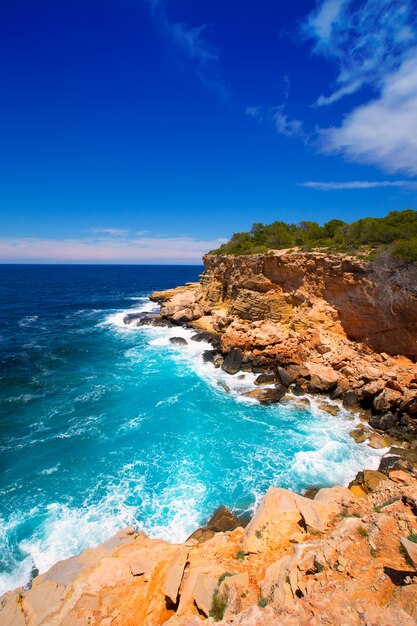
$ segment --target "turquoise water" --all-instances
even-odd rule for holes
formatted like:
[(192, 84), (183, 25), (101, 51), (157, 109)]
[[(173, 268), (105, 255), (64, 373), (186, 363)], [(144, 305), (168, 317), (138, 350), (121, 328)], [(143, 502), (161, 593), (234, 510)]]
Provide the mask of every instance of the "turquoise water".
[[(202, 362), (202, 352), (211, 346), (191, 341), (192, 332), (185, 329), (134, 328), (123, 325), (125, 312), (156, 309), (147, 297), (151, 291), (198, 279), (201, 267), (84, 267), (0, 266), (0, 545), (0, 593), (27, 582), (34, 567), (43, 572), (57, 561), (103, 541), (128, 523), (144, 529), (151, 535), (181, 541), (206, 520), (217, 506), (224, 503), (238, 513), (251, 512), (271, 483), (300, 491), (312, 485), (322, 486), (348, 482), (361, 467), (377, 467), (380, 452), (355, 444), (348, 434), (354, 424), (344, 416), (333, 417), (316, 409), (298, 409), (292, 404), (264, 407), (240, 395), (252, 387), (253, 375), (230, 376)], [(182, 335), (190, 341), (186, 347), (170, 345), (168, 337)], [(223, 391), (222, 382), (230, 386), (230, 394)]]

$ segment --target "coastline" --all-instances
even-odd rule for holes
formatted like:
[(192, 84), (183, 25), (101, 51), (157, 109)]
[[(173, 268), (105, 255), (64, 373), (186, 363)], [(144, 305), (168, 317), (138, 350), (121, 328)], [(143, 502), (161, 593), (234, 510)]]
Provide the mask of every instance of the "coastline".
[[(59, 563), (33, 580), (32, 586), (7, 593), (0, 604), (5, 624), (68, 624), (82, 624), (86, 618), (97, 624), (111, 618), (108, 623), (129, 624), (137, 610), (137, 602), (144, 603), (143, 624), (197, 624), (212, 614), (216, 596), (222, 597), (222, 622), (272, 624), (279, 613), (281, 623), (295, 623), (286, 619), (305, 619), (304, 610), (312, 611), (312, 597), (301, 603), (296, 602), (311, 595), (305, 586), (307, 581), (293, 580), (292, 566), (300, 570), (301, 544), (334, 542), (334, 532), (341, 543), (345, 519), (363, 521), (350, 522), (348, 530), (373, 536), (367, 526), (378, 528), (386, 539), (393, 522), (390, 516), (382, 532), (374, 509), (385, 508), (388, 501), (413, 509), (417, 496), (415, 475), (416, 451), (411, 433), (400, 429), (393, 433), (390, 427), (375, 429), (370, 422), (378, 415), (385, 415), (373, 402), (385, 390), (376, 385), (370, 408), (363, 407), (356, 387), (343, 389), (343, 395), (337, 392), (340, 379), (333, 376), (320, 362), (308, 359), (301, 363), (289, 363), (287, 344), (277, 339), (276, 328), (265, 327), (265, 320), (248, 320), (229, 315), (230, 303), (222, 300), (215, 307), (207, 296), (214, 285), (203, 276), (202, 282), (152, 294), (151, 301), (160, 305), (159, 314), (147, 303), (137, 313), (115, 314), (111, 322), (126, 328), (134, 326), (170, 327), (170, 344), (180, 353), (184, 345), (200, 343), (204, 348), (203, 359), (215, 370), (223, 372), (237, 382), (236, 394), (244, 403), (296, 407), (309, 406), (328, 414), (330, 420), (340, 417), (353, 425), (351, 435), (360, 447), (371, 445), (376, 460), (380, 456), (379, 470), (366, 468), (344, 486), (318, 490), (313, 483), (302, 497), (284, 489), (271, 488), (258, 504), (246, 530), (230, 512), (225, 513), (226, 523), (220, 529), (200, 528), (183, 545), (150, 538), (130, 527), (98, 547)], [(366, 369), (399, 366), (401, 373), (416, 368), (408, 359), (379, 355), (362, 344), (359, 349)], [(395, 591), (392, 587), (389, 603), (385, 592), (376, 604), (369, 596), (365, 599), (366, 610), (382, 624), (388, 624)], [(268, 334), (286, 351), (287, 362), (271, 364), (270, 342), (263, 351), (247, 342)], [(394, 506), (393, 515), (398, 526), (393, 542), (402, 533), (401, 546), (408, 536), (400, 522), (405, 519), (403, 510), (397, 512)], [(400, 608), (401, 624), (409, 624), (403, 597), (395, 606)], [(386, 559), (385, 550), (369, 538), (369, 549)], [(112, 600), (104, 606), (101, 599), (102, 590), (110, 587)], [(348, 612), (359, 614), (352, 587)], [(346, 560), (335, 561), (336, 570), (346, 578)], [(286, 532), (276, 526), (266, 529), (277, 514)], [(410, 517), (407, 528), (410, 536), (417, 531), (414, 518)], [(86, 609), (85, 595), (98, 598)], [(345, 350), (351, 349), (350, 343), (338, 332)], [(411, 557), (399, 551), (394, 563)], [(303, 327), (302, 341), (308, 344), (311, 338)], [(296, 527), (286, 528), (289, 511), (292, 524), (298, 519)], [(54, 594), (45, 608), (46, 589)], [(414, 580), (413, 570), (404, 570), (412, 584)], [(374, 587), (380, 579), (367, 572)], [(220, 384), (221, 393), (231, 393), (226, 384)], [(314, 579), (320, 578), (322, 570), (316, 567)], [(131, 600), (125, 595), (126, 587), (135, 598)], [(330, 611), (329, 619), (341, 616)], [(411, 377), (410, 391), (414, 392), (414, 381)], [(250, 572), (243, 566), (251, 561)], [(322, 345), (314, 338), (314, 348)], [(378, 378), (374, 378), (365, 384), (372, 385)], [(317, 354), (329, 355), (330, 349)]]

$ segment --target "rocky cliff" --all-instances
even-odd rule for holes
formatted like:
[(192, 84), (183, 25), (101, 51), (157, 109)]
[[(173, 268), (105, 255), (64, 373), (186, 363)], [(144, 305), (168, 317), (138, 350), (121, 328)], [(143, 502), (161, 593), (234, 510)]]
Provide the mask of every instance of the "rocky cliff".
[(377, 351), (395, 355), (400, 354), (415, 358), (417, 354), (417, 299), (415, 294), (405, 292), (391, 280), (388, 271), (381, 275), (371, 263), (352, 257), (314, 252), (306, 253), (297, 252), (285, 253), (279, 253), (237, 257), (209, 255), (204, 256), (205, 271), (201, 279), (209, 300), (215, 304), (226, 303), (230, 314), (246, 320), (268, 320), (282, 324), (294, 329), (307, 328), (314, 324), (318, 326), (325, 321), (350, 339), (365, 343)]
[(57, 564), (46, 573), (34, 579), (30, 588), (19, 589), (0, 598), (0, 623), (4, 626), (160, 626), (195, 626), (212, 624), (251, 626), (338, 625), (361, 626), (413, 626), (417, 620), (417, 480), (402, 471), (391, 472), (389, 476), (368, 470), (362, 474), (351, 488), (339, 487), (321, 489), (312, 500), (278, 488), (270, 489), (248, 526), (243, 529), (225, 509), (218, 514), (209, 529), (202, 529), (183, 544), (176, 545), (150, 538), (130, 527), (97, 548)]

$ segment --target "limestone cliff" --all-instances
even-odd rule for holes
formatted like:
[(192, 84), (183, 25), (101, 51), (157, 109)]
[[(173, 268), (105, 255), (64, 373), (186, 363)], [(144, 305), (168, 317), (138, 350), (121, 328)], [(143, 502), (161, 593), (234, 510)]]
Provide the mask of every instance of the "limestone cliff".
[(207, 293), (207, 299), (216, 305), (226, 303), (229, 313), (243, 319), (254, 321), (267, 319), (297, 329), (308, 326), (312, 323), (320, 324), (327, 318), (337, 331), (341, 331), (350, 339), (366, 343), (377, 351), (395, 355), (400, 354), (412, 357), (417, 356), (417, 299), (415, 294), (406, 294), (389, 281), (389, 276), (380, 277), (371, 263), (352, 257), (314, 252), (277, 253), (235, 257), (210, 255), (204, 257), (205, 270), (201, 282)]

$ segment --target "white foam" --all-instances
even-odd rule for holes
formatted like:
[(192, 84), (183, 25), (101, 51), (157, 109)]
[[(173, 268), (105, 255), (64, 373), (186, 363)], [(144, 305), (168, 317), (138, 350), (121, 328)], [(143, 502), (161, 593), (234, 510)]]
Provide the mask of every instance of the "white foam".
[(128, 331), (138, 330), (134, 324), (124, 324), (124, 318), (128, 315), (144, 313), (155, 313), (159, 311), (159, 305), (146, 298), (146, 301), (140, 306), (117, 311), (107, 316), (105, 320), (96, 325), (100, 327), (112, 325), (119, 330)]

